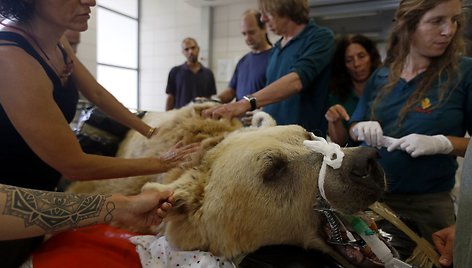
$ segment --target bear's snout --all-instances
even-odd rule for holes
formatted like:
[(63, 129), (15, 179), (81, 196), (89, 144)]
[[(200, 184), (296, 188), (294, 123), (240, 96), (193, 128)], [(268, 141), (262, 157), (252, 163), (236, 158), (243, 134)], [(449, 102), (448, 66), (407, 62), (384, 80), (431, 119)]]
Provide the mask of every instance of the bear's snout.
[(357, 147), (355, 154), (355, 159), (352, 164), (350, 172), (350, 177), (356, 182), (368, 186), (374, 186), (377, 188), (383, 189), (385, 187), (384, 180), (384, 174), (383, 170), (379, 164), (377, 160), (379, 158), (379, 154), (375, 148), (367, 147)]
[(361, 178), (365, 178), (371, 173), (373, 168), (374, 168), (376, 163), (376, 159), (378, 158), (378, 154), (376, 150), (372, 148), (359, 148), (360, 152), (357, 153), (356, 160), (352, 165), (351, 174), (352, 176)]

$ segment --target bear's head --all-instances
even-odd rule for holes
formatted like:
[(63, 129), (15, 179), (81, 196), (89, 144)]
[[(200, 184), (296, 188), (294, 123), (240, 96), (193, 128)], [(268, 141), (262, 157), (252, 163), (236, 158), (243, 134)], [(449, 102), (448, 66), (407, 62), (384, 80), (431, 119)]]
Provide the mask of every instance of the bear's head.
[[(262, 246), (276, 244), (289, 244), (321, 249), (326, 246), (322, 236), (321, 216), (315, 209), (319, 204), (321, 196), (318, 181), (324, 155), (305, 146), (304, 141), (312, 138), (301, 126), (292, 125), (266, 128), (256, 130), (248, 129), (234, 132), (228, 135), (223, 141), (207, 152), (199, 166), (187, 171), (166, 187), (175, 189), (176, 204), (167, 218), (166, 234), (170, 242), (182, 250), (206, 250), (218, 255), (230, 258), (253, 251)], [(323, 188), (327, 199), (332, 208), (344, 213), (351, 213), (364, 209), (380, 197), (385, 187), (383, 171), (376, 161), (377, 154), (374, 149), (359, 147), (343, 149), (344, 157), (342, 164), (337, 170), (327, 166)], [(153, 188), (152, 183), (144, 188)]]

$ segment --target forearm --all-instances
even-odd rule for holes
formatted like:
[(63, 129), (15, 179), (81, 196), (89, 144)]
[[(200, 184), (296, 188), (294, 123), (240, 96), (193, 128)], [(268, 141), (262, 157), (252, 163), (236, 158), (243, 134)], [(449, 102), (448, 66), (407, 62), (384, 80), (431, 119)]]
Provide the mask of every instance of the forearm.
[(461, 137), (447, 136), (447, 137), (451, 142), (453, 146), (453, 151), (449, 154), (457, 156), (464, 157), (469, 143), (470, 138)]
[[(62, 127), (58, 124), (51, 124), (47, 127), (45, 127), (40, 131), (33, 133), (28, 132), (25, 136), (25, 139), (33, 150), (41, 159), (66, 177), (73, 180), (86, 180), (116, 178), (153, 174), (160, 173), (166, 171), (171, 167), (169, 162), (165, 157), (160, 155), (140, 158), (129, 158), (111, 157), (84, 153), (80, 147), (76, 138), (70, 130), (60, 131), (68, 126)], [(51, 133), (57, 133), (53, 139)]]
[(109, 116), (118, 122), (138, 132), (142, 135), (146, 137), (151, 127), (134, 114), (132, 113), (124, 106), (112, 95), (107, 91), (104, 88), (103, 91), (100, 95), (99, 100), (91, 101), (104, 112)]
[(295, 73), (293, 72), (286, 75), (275, 81), (259, 91), (253, 94), (257, 101), (258, 108), (270, 104), (283, 100), (301, 91), (303, 86), (301, 82), (300, 77)]
[(328, 134), (332, 142), (336, 143), (341, 146), (343, 146), (347, 143), (348, 139), (348, 134), (346, 129), (340, 120), (336, 122), (328, 122)]
[(73, 180), (89, 180), (102, 179), (119, 178), (133, 176), (147, 175), (161, 173), (166, 171), (172, 166), (162, 157), (153, 157), (132, 159), (128, 158), (111, 157), (89, 154), (84, 154), (83, 156), (75, 160), (63, 158), (65, 160), (58, 164), (58, 169), (66, 178)]
[(233, 100), (235, 96), (235, 90), (231, 89), (232, 88), (227, 88), (218, 95), (218, 97), (222, 103), (227, 103)]
[[(294, 94), (298, 93), (302, 89), (302, 85), (297, 73), (289, 73), (281, 78), (255, 93), (253, 95), (256, 100), (256, 108), (261, 108), (266, 105), (274, 103), (285, 99)], [(214, 119), (218, 119), (223, 117), (228, 118), (232, 118), (244, 115), (245, 113), (253, 108), (247, 100), (243, 99), (241, 101), (226, 104), (217, 108), (204, 111), (204, 116), (213, 118)]]
[(55, 232), (88, 225), (102, 223), (107, 223), (114, 219), (117, 210), (125, 205), (125, 197), (120, 195), (107, 196), (103, 195), (88, 195), (63, 193), (35, 190), (18, 187), (4, 185), (0, 185), (0, 208), (2, 212), (0, 215), (0, 220), (4, 227), (0, 229), (0, 240), (4, 240), (17, 239), (42, 235), (48, 233)]
[(111, 94), (103, 87), (99, 84), (78, 59), (76, 59), (76, 67), (72, 76), (73, 79), (78, 88), (85, 97), (112, 118), (122, 124), (130, 128), (135, 130), (145, 136), (146, 136), (151, 127), (144, 122), (132, 113), (125, 107)]
[(166, 111), (172, 110), (173, 109), (175, 105), (174, 103), (175, 101), (173, 96), (169, 94), (167, 95), (166, 104)]
[(353, 130), (355, 126), (358, 122), (356, 122), (350, 125), (348, 130), (348, 134), (351, 139), (355, 141), (359, 141), (357, 137), (353, 132)]

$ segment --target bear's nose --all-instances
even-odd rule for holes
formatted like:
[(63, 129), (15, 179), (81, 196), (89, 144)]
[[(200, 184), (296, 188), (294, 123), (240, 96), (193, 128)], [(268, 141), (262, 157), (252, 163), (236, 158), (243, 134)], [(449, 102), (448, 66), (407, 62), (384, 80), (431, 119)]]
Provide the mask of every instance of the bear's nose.
[(358, 152), (356, 152), (355, 162), (354, 162), (352, 167), (351, 174), (357, 177), (362, 178), (368, 178), (369, 176), (372, 172), (376, 165), (376, 162), (379, 156), (379, 155), (376, 149), (369, 147), (360, 147)]

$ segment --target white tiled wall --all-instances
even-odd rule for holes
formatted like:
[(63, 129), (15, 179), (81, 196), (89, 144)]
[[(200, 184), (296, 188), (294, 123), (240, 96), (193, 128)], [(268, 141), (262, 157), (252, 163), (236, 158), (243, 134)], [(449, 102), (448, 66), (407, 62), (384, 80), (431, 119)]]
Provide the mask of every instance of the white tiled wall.
[(165, 110), (165, 101), (166, 97), (165, 90), (169, 70), (174, 66), (183, 63), (185, 59), (181, 52), (181, 41), (186, 37), (195, 37), (201, 48), (200, 56), (204, 56), (208, 51), (208, 41), (200, 39), (206, 35), (201, 26), (203, 20), (201, 8), (188, 5), (182, 0), (171, 1), (167, 0), (142, 0), (141, 33), (141, 90), (140, 95), (141, 109), (161, 111)]
[(257, 8), (257, 1), (251, 1), (239, 4), (218, 6), (212, 8), (191, 6), (183, 0), (143, 0), (141, 52), (142, 50), (141, 65), (142, 76), (141, 81), (141, 109), (162, 111), (165, 107), (165, 89), (168, 73), (171, 67), (182, 63), (185, 59), (181, 53), (180, 46), (181, 40), (188, 36), (195, 37), (199, 43), (201, 48), (200, 55), (204, 64), (212, 69), (216, 78), (218, 91), (225, 89), (237, 61), (243, 55), (249, 51), (240, 33), (240, 17), (244, 11), (250, 8)]
[(256, 1), (242, 4), (228, 5), (210, 8), (190, 5), (183, 0), (170, 1), (166, 0), (143, 0), (141, 49), (142, 53), (141, 99), (142, 109), (164, 111), (165, 103), (165, 89), (168, 73), (171, 67), (182, 63), (185, 59), (181, 53), (180, 43), (183, 38), (190, 36), (195, 37), (199, 43), (201, 48), (200, 55), (204, 64), (212, 69), (217, 80), (218, 91), (224, 90), (228, 82), (227, 75), (219, 67), (219, 62), (231, 64), (228, 69), (232, 72), (236, 62), (248, 50), (240, 34), (239, 22), (241, 14), (247, 9), (257, 7)]
[[(240, 19), (243, 12), (248, 9), (257, 7), (257, 3), (246, 3), (234, 5), (230, 5), (218, 6), (213, 8), (213, 25), (212, 44), (213, 50), (211, 67), (212, 66), (217, 84), (218, 92), (226, 88), (228, 82), (228, 78), (232, 73), (237, 62), (244, 54), (248, 52), (248, 48), (245, 43), (240, 32)], [(222, 68), (228, 63), (231, 67), (226, 69)]]
[(96, 40), (96, 9), (92, 9), (91, 17), (88, 23), (89, 27), (87, 31), (81, 33), (81, 41), (78, 47), (77, 56), (80, 60), (91, 73), (96, 78), (97, 61)]
[[(257, 8), (257, 1), (252, 1), (231, 5), (225, 5), (210, 8), (190, 5), (184, 0), (142, 0), (141, 29), (141, 40), (140, 44), (141, 52), (141, 76), (140, 109), (146, 110), (163, 111), (165, 107), (165, 101), (166, 97), (165, 90), (169, 70), (174, 66), (183, 63), (185, 59), (181, 52), (181, 40), (189, 36), (194, 37), (200, 45), (200, 55), (202, 62), (213, 70), (217, 83), (218, 92), (225, 89), (237, 61), (242, 56), (249, 51), (240, 33), (240, 17), (244, 11), (250, 8)], [(78, 56), (92, 74), (96, 76), (96, 12), (93, 8), (92, 18), (89, 23), (89, 30), (82, 34), (82, 40), (79, 47)], [(270, 40), (275, 41), (276, 37), (272, 36)]]

